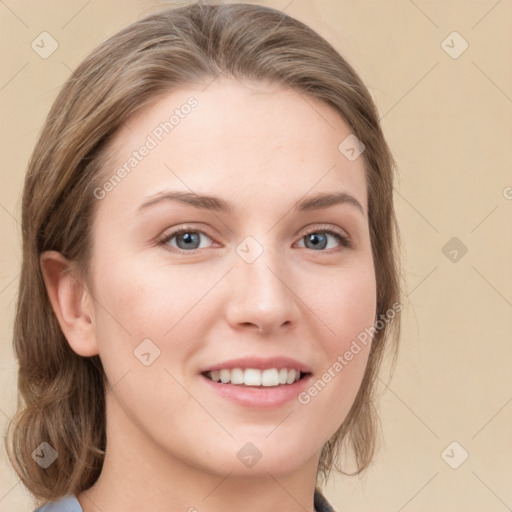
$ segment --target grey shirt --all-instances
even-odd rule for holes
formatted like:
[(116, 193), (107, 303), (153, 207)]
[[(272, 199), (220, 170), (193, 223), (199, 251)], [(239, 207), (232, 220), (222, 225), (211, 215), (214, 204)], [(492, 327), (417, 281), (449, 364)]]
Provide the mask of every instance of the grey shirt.
[[(36, 509), (34, 512), (83, 512), (83, 511), (78, 501), (74, 495), (70, 495), (62, 498), (57, 501), (50, 502)], [(314, 496), (314, 507), (316, 512), (335, 512), (321, 492), (316, 488)]]

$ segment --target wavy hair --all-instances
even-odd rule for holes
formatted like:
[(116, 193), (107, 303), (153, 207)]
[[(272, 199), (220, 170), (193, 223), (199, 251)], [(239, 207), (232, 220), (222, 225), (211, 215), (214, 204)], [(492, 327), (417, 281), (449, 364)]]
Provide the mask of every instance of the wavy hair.
[[(60, 328), (45, 287), (39, 258), (43, 251), (55, 250), (76, 263), (86, 277), (91, 254), (91, 233), (97, 200), (93, 196), (108, 158), (109, 143), (128, 117), (145, 105), (179, 87), (209, 83), (220, 74), (235, 80), (247, 80), (284, 85), (307, 97), (319, 99), (336, 110), (365, 147), (363, 155), (368, 193), (369, 226), (377, 287), (377, 318), (385, 314), (400, 301), (399, 236), (393, 204), (395, 165), (381, 129), (377, 109), (365, 85), (344, 58), (327, 41), (303, 23), (273, 8), (246, 4), (219, 4), (198, 2), (182, 7), (165, 9), (134, 22), (95, 48), (68, 78), (52, 106), (29, 161), (22, 198), (22, 262), (15, 316), (13, 343), (19, 366), (17, 411), (6, 432), (7, 455), (21, 480), (31, 493), (40, 500), (54, 500), (66, 494), (77, 494), (93, 485), (101, 472), (106, 446), (106, 432), (104, 371), (99, 356), (81, 357), (71, 349)], [(322, 448), (316, 480), (327, 479), (332, 468), (344, 472), (340, 465), (341, 446), (346, 442), (355, 456), (358, 474), (369, 465), (374, 454), (379, 423), (374, 403), (377, 377), (386, 345), (392, 343), (395, 359), (401, 322), (398, 316), (375, 333), (361, 386), (345, 421)], [(56, 461), (45, 470), (36, 463), (31, 454), (45, 440), (59, 453)]]

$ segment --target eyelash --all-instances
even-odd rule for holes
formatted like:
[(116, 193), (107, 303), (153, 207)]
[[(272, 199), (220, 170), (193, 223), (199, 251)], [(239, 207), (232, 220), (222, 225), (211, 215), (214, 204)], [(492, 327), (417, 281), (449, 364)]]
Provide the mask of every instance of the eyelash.
[[(323, 233), (328, 234), (338, 239), (342, 247), (349, 249), (353, 247), (350, 237), (343, 235), (336, 230), (329, 227), (321, 227), (308, 232), (301, 236), (300, 241), (309, 234), (313, 234)], [(185, 233), (198, 233), (204, 235), (212, 240), (214, 240), (206, 233), (196, 228), (184, 226), (169, 233), (165, 233), (157, 239), (158, 245), (169, 247), (168, 242), (175, 237)], [(176, 247), (172, 247), (171, 251), (183, 254), (195, 254), (199, 249), (192, 249), (188, 251), (183, 250)], [(327, 254), (339, 251), (340, 249), (333, 248), (329, 249), (315, 251), (314, 249), (309, 249), (312, 251)]]

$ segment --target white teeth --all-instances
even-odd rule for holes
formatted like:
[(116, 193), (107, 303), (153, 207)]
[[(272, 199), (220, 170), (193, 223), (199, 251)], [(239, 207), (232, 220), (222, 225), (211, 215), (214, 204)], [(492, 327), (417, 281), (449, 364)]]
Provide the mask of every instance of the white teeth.
[(244, 382), (244, 372), (241, 368), (236, 368), (231, 370), (231, 383), (236, 385), (243, 384)]
[(260, 386), (261, 384), (261, 371), (257, 369), (251, 369), (249, 368), (244, 370), (244, 384), (250, 386)]
[(294, 382), (295, 382), (297, 372), (293, 369), (292, 369), (288, 371), (287, 382), (287, 384), (291, 384)]
[(224, 369), (211, 371), (206, 374), (210, 379), (216, 382), (229, 383), (237, 385), (272, 387), (285, 384), (292, 384), (300, 379), (300, 371), (295, 369), (281, 368), (279, 369), (275, 368), (263, 370), (248, 368), (244, 370), (239, 367), (234, 369)]
[(261, 382), (262, 386), (276, 386), (279, 384), (279, 380), (278, 371), (277, 369), (267, 369), (262, 372)]

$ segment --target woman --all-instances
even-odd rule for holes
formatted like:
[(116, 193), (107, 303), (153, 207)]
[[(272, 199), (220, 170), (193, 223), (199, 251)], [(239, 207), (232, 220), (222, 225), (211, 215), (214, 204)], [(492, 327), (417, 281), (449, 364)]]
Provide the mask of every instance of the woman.
[(369, 465), (374, 452), (376, 424), (372, 393), (386, 343), (398, 340), (400, 301), (397, 251), (398, 235), (393, 207), (393, 164), (372, 99), (353, 69), (324, 39), (303, 24), (276, 10), (254, 5), (204, 5), (198, 3), (149, 15), (110, 38), (91, 53), (67, 81), (53, 106), (29, 164), (23, 196), (23, 259), (15, 326), (21, 406), (10, 427), (7, 445), (14, 468), (44, 511), (184, 510), (195, 511), (239, 510), (332, 511), (319, 486), (339, 464), (340, 448), (352, 448), (359, 473)]

